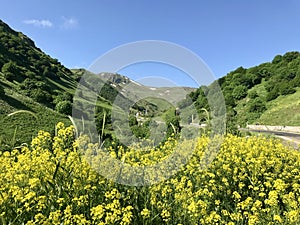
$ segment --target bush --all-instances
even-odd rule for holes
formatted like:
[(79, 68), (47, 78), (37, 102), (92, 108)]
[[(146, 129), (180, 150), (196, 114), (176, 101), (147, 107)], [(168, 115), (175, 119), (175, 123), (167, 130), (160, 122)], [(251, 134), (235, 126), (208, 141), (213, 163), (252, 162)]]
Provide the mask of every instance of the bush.
[(280, 86), (280, 91), (281, 95), (285, 95), (292, 94), (296, 92), (295, 88), (294, 90), (292, 83), (291, 85), (287, 82), (283, 82)]
[(260, 98), (257, 98), (253, 99), (253, 100), (249, 102), (249, 112), (253, 112), (260, 113), (264, 112), (266, 110), (266, 106), (265, 102), (261, 99)]
[(276, 99), (280, 94), (279, 90), (276, 88), (275, 88), (269, 92), (266, 97), (266, 100), (269, 101)]
[(57, 103), (55, 108), (58, 112), (63, 114), (70, 115), (72, 114), (72, 103), (69, 101), (63, 100), (65, 101), (61, 101)]
[(18, 66), (15, 62), (11, 61), (10, 61), (6, 63), (2, 66), (1, 72), (5, 75), (4, 76), (7, 80), (13, 82), (11, 81), (17, 80), (19, 82), (23, 81), (25, 77), (21, 76), (22, 68)]
[(250, 99), (254, 99), (258, 97), (258, 95), (256, 91), (254, 90), (250, 91), (249, 90), (248, 96)]
[(30, 92), (30, 97), (34, 99), (36, 101), (40, 103), (41, 103), (45, 104), (50, 105), (48, 104), (52, 102), (52, 96), (47, 92), (39, 88), (35, 89), (31, 91)]
[(247, 89), (246, 87), (242, 85), (239, 85), (235, 87), (232, 92), (232, 96), (236, 99), (239, 100), (245, 97), (246, 97), (247, 93)]

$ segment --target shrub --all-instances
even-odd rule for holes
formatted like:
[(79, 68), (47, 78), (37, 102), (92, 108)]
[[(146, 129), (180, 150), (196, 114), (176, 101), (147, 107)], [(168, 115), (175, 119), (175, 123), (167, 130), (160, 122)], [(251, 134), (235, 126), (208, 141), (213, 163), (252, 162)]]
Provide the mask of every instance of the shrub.
[(245, 97), (246, 97), (247, 93), (247, 89), (246, 87), (242, 85), (239, 85), (235, 87), (232, 92), (232, 96), (236, 99), (239, 100)]
[(248, 96), (250, 99), (254, 99), (258, 97), (257, 91), (253, 90), (251, 91), (249, 91)]
[(252, 112), (261, 113), (266, 110), (266, 105), (264, 101), (260, 98), (256, 98), (252, 100), (249, 103), (249, 112)]
[(17, 72), (17, 67), (16, 63), (15, 63), (11, 61), (7, 62), (9, 63), (6, 63), (3, 65), (1, 70), (4, 75), (4, 76), (7, 80), (12, 81), (16, 78), (16, 75), (15, 75)]
[(280, 91), (281, 95), (286, 95), (295, 93), (296, 91), (293, 87), (293, 85), (287, 82), (283, 82), (280, 86)]
[(57, 103), (55, 107), (56, 111), (58, 111), (58, 112), (63, 114), (70, 115), (72, 114), (72, 103), (69, 101), (63, 100), (65, 101), (61, 101)]
[(267, 93), (266, 100), (269, 101), (276, 99), (280, 94), (279, 89), (278, 88), (274, 88), (274, 89)]
[(51, 103), (52, 101), (52, 96), (50, 94), (43, 90), (39, 88), (38, 88), (36, 89), (35, 89), (31, 91), (30, 92), (30, 97), (34, 99), (36, 101), (40, 103), (47, 104)]

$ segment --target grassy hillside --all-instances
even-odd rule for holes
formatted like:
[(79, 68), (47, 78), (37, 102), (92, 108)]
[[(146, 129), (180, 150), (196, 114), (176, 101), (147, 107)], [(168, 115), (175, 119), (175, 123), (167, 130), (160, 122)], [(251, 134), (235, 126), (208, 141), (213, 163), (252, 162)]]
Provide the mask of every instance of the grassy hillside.
[[(40, 129), (54, 133), (56, 123), (62, 121), (67, 124), (72, 124), (67, 115), (71, 115), (73, 96), (74, 92), (77, 86), (77, 83), (82, 74), (73, 72), (64, 66), (56, 59), (54, 59), (37, 48), (32, 40), (20, 32), (14, 31), (6, 24), (0, 20), (0, 119), (1, 124), (0, 131), (0, 145), (2, 150), (8, 149), (25, 143), (29, 143), (33, 136), (35, 136)], [(108, 102), (99, 100), (100, 107), (108, 107)]]
[[(300, 110), (298, 102), (300, 83), (300, 52), (288, 52), (283, 55), (276, 55), (271, 62), (267, 62), (247, 69), (240, 67), (221, 78), (216, 81), (220, 85), (225, 99), (227, 111), (227, 124), (228, 130), (236, 130), (238, 125), (243, 126), (257, 122), (270, 125), (300, 125), (300, 117), (296, 115)], [(203, 108), (209, 108), (206, 98), (205, 87), (201, 87), (190, 95), (198, 109)]]
[[(14, 31), (6, 24), (0, 20), (0, 115), (1, 124), (0, 131), (0, 144), (4, 149), (19, 145), (23, 143), (28, 143), (38, 130), (44, 129), (52, 133), (54, 132), (55, 124), (59, 121), (63, 121), (67, 124), (71, 124), (70, 123), (63, 111), (57, 110), (57, 105), (61, 106), (61, 102), (71, 105), (72, 95), (76, 86), (76, 78), (70, 70), (65, 67), (56, 59), (51, 58), (36, 47), (33, 41), (20, 32)], [(9, 114), (22, 110), (22, 112), (9, 116)], [(27, 113), (32, 112), (33, 114)]]
[[(5, 89), (5, 96), (1, 96), (0, 103), (0, 119), (1, 123), (0, 130), (0, 145), (2, 150), (9, 149), (22, 145), (24, 143), (30, 143), (32, 136), (36, 135), (39, 130), (43, 129), (53, 134), (55, 126), (60, 120), (67, 124), (71, 124), (70, 120), (66, 116), (59, 113), (41, 104), (34, 101), (30, 98), (14, 92), (9, 89)], [(35, 113), (33, 114), (27, 113), (29, 111)], [(20, 113), (11, 114), (15, 112), (19, 112)]]
[(267, 103), (267, 111), (263, 112), (259, 119), (256, 121), (262, 124), (273, 125), (274, 125), (296, 126), (300, 126), (300, 88), (297, 88), (295, 93), (287, 96), (280, 96), (276, 99)]

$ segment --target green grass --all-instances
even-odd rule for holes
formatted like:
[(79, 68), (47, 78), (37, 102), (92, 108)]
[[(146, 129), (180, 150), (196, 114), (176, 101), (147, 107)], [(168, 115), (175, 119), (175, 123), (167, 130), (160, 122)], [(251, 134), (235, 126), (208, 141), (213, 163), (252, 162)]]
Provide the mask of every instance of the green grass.
[(276, 99), (268, 103), (267, 108), (267, 109), (261, 116), (257, 121), (258, 122), (262, 124), (273, 125), (299, 126), (300, 126), (300, 89), (297, 89), (297, 92), (293, 94), (286, 96), (280, 96)]
[[(70, 125), (71, 121), (64, 115), (60, 114), (53, 110), (47, 107), (35, 102), (31, 99), (27, 97), (17, 93), (7, 91), (6, 96), (1, 96), (0, 103), (0, 144), (1, 148), (8, 148), (15, 147), (24, 143), (30, 144), (30, 142), (33, 136), (36, 136), (39, 130), (45, 130), (53, 134), (55, 129), (55, 125), (60, 121), (64, 122), (66, 124)], [(19, 110), (25, 110), (33, 112), (34, 116), (28, 113), (19, 113), (9, 116), (7, 116), (11, 113), (18, 111)], [(16, 141), (12, 141), (13, 138)]]
[[(284, 96), (282, 95), (275, 99), (266, 103), (267, 110), (260, 115), (260, 116), (254, 113), (250, 113), (249, 111), (248, 102), (251, 100), (247, 97), (239, 101), (235, 109), (238, 113), (238, 125), (244, 126), (247, 121), (250, 124), (261, 123), (259, 124), (273, 125), (300, 126), (300, 88), (298, 88), (296, 93), (289, 95)], [(265, 83), (264, 80), (262, 83), (255, 86), (247, 92), (256, 91), (259, 97), (265, 99), (267, 92), (264, 87)]]
[[(38, 103), (32, 99), (18, 92), (19, 83), (15, 81), (11, 82), (5, 79), (1, 72), (0, 81), (0, 85), (4, 87), (5, 95), (0, 95), (0, 124), (1, 122), (0, 131), (0, 150), (6, 149), (10, 149), (21, 144), (25, 143), (29, 144), (33, 136), (36, 136), (39, 130), (44, 130), (54, 134), (55, 126), (58, 122), (62, 122), (68, 125), (72, 125), (70, 119), (65, 115), (61, 114), (50, 108)], [(51, 90), (55, 90), (62, 93), (67, 92), (73, 95), (77, 87), (77, 83), (73, 76), (69, 77), (65, 76), (60, 79), (54, 80), (47, 78), (44, 81), (50, 86)], [(108, 103), (100, 101), (96, 104), (104, 108), (111, 108)], [(19, 113), (9, 116), (7, 115), (21, 110), (31, 111), (33, 115), (26, 113)]]

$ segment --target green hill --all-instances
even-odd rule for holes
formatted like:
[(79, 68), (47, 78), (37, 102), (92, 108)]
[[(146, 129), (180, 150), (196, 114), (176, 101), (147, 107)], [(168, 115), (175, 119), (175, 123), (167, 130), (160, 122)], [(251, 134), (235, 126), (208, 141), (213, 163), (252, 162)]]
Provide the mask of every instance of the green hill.
[[(58, 121), (62, 121), (70, 125), (70, 122), (63, 113), (64, 106), (71, 105), (73, 91), (76, 86), (76, 78), (70, 70), (65, 67), (57, 60), (52, 58), (44, 53), (35, 46), (34, 42), (23, 34), (13, 30), (6, 24), (0, 20), (0, 116), (1, 125), (0, 130), (0, 144), (4, 148), (8, 148), (22, 144), (30, 141), (32, 136), (36, 134), (38, 130), (44, 129), (53, 133), (55, 125)], [(61, 112), (54, 109), (61, 107)], [(27, 113), (32, 111), (33, 114)], [(18, 112), (15, 114), (10, 113)]]
[[(88, 89), (95, 84), (102, 87), (98, 96), (95, 118), (97, 125), (97, 129), (102, 132), (102, 125), (105, 121), (105, 126), (103, 138), (110, 139), (114, 139), (111, 123), (111, 110), (117, 98), (119, 103), (116, 110), (126, 107), (131, 106), (131, 112), (129, 120), (134, 124), (132, 128), (138, 135), (147, 136), (143, 133), (146, 129), (143, 125), (152, 118), (164, 117), (164, 114), (175, 109), (177, 103), (176, 98), (182, 92), (181, 87), (177, 88), (175, 87), (153, 88), (141, 85), (120, 74), (108, 73), (103, 73), (96, 75), (84, 69), (69, 69), (63, 66), (58, 60), (51, 57), (40, 50), (31, 39), (22, 33), (15, 31), (2, 21), (0, 19), (0, 119), (1, 123), (0, 132), (0, 145), (1, 149), (7, 149), (29, 143), (32, 138), (40, 130), (50, 131), (53, 135), (55, 131), (55, 124), (62, 120), (67, 125), (72, 124), (68, 116), (72, 114), (73, 100), (74, 93), (78, 86), (78, 81), (81, 80), (81, 84)], [(157, 96), (164, 96), (172, 101), (171, 104), (152, 95), (151, 93), (157, 93)], [(152, 97), (134, 101), (137, 95)], [(196, 89), (188, 88), (183, 88), (188, 93)], [(83, 101), (88, 101), (89, 96), (81, 96)], [(136, 113), (139, 113), (140, 123), (135, 117)], [(84, 74), (84, 79), (81, 79)]]
[(276, 99), (267, 103), (267, 111), (263, 112), (259, 119), (256, 120), (261, 124), (273, 125), (294, 126), (300, 126), (300, 89), (296, 87), (296, 92), (287, 96), (280, 96)]
[[(300, 125), (300, 118), (297, 114), (300, 110), (298, 97), (300, 96), (300, 53), (295, 51), (293, 52), (288, 52), (283, 55), (276, 55), (271, 62), (267, 62), (247, 69), (240, 67), (221, 78), (216, 81), (220, 85), (225, 99), (227, 111), (227, 124), (228, 130), (235, 130), (239, 126), (244, 126), (247, 124), (260, 123), (270, 125)], [(209, 108), (206, 100), (205, 93), (206, 87), (201, 87), (190, 95), (198, 109), (203, 107)]]
[[(20, 32), (14, 31), (6, 24), (0, 20), (0, 119), (1, 123), (0, 130), (0, 145), (2, 149), (10, 149), (14, 146), (18, 146), (24, 143), (29, 143), (32, 137), (36, 135), (39, 130), (45, 130), (54, 134), (56, 124), (61, 121), (68, 125), (72, 123), (67, 116), (72, 114), (72, 107), (73, 95), (77, 86), (78, 81), (86, 70), (80, 70), (72, 71), (65, 67), (56, 59), (52, 58), (36, 47), (33, 41)], [(106, 108), (110, 109), (111, 102), (103, 97), (98, 101), (102, 108)]]

